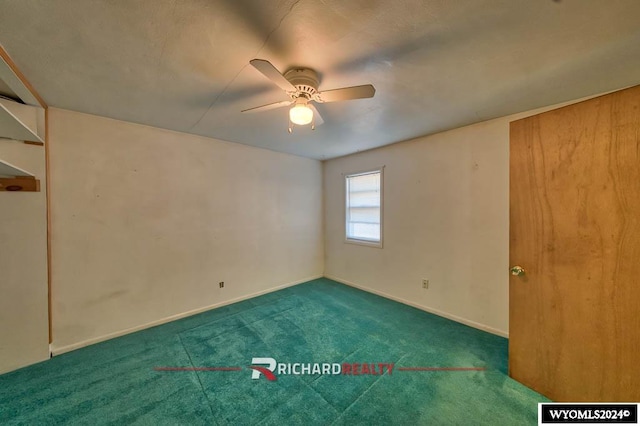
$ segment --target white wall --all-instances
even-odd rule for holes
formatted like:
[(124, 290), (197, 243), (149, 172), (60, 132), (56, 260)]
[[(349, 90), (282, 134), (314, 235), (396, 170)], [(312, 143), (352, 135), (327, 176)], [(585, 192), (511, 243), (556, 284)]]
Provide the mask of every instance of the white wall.
[[(53, 351), (58, 353), (178, 316), (320, 276), (323, 272), (322, 199), (322, 167), (320, 162), (261, 149), (58, 109), (51, 109), (49, 126), (52, 205)], [(225, 281), (225, 289), (219, 289), (218, 281)]]
[[(503, 336), (508, 336), (509, 186), (509, 122), (578, 101), (574, 101), (480, 123), (324, 162), (325, 276)], [(384, 245), (383, 249), (344, 243), (344, 183), (342, 174), (376, 168), (384, 166)], [(422, 289), (422, 279), (430, 280), (429, 290)]]
[(41, 181), (41, 192), (0, 192), (0, 373), (8, 371), (49, 358), (48, 343), (48, 302), (47, 269), (46, 202), (45, 149), (41, 146), (27, 145), (22, 142), (4, 139), (0, 139), (0, 158), (33, 174)]

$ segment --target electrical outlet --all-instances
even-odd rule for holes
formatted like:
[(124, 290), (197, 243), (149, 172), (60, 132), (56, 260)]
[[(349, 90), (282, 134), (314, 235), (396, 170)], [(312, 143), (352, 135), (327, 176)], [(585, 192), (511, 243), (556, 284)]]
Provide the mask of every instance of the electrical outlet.
[(429, 287), (429, 280), (427, 279), (423, 279), (422, 281), (422, 285), (423, 289), (428, 289)]
[(219, 282), (219, 288), (223, 288), (224, 286), (224, 282)]

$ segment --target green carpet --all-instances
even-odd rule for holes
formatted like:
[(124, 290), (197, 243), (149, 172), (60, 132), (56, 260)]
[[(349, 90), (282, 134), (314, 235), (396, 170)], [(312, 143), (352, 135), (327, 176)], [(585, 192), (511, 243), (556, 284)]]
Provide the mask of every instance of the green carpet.
[[(326, 425), (422, 424), (453, 425), (486, 424), (514, 425), (537, 424), (537, 403), (547, 399), (507, 377), (507, 340), (326, 279), (313, 281), (64, 354), (45, 362), (0, 376), (0, 424), (134, 424), (145, 425), (210, 424), (231, 425)], [(348, 363), (378, 374), (342, 375), (316, 374), (299, 375), (275, 373), (276, 381), (270, 381), (263, 375), (253, 380), (252, 357), (270, 357), (281, 363)], [(416, 367), (476, 368), (462, 371), (441, 370), (421, 371), (401, 370)], [(380, 374), (380, 363), (394, 364), (390, 374)], [(229, 371), (197, 370), (193, 368), (231, 367)], [(187, 368), (183, 371), (161, 371), (158, 367)]]

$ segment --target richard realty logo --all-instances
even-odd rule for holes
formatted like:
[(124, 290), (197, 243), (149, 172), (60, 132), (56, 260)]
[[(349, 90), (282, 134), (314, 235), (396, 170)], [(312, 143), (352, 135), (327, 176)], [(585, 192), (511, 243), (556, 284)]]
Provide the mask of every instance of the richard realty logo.
[(329, 363), (325, 362), (321, 363), (303, 363), (299, 362), (289, 363), (278, 363), (274, 358), (266, 357), (254, 357), (249, 367), (252, 371), (251, 379), (256, 380), (263, 376), (270, 381), (277, 381), (277, 376), (286, 375), (351, 375), (355, 376), (360, 375), (391, 375), (394, 367), (394, 363)]
[[(276, 381), (279, 376), (319, 375), (336, 376), (373, 376), (392, 375), (394, 369), (401, 372), (423, 372), (446, 371), (484, 371), (485, 367), (412, 367), (408, 366), (395, 368), (395, 364), (391, 362), (334, 363), (326, 362), (277, 362), (275, 358), (269, 357), (253, 357), (251, 363), (247, 368), (251, 371), (251, 380), (258, 380), (262, 377), (271, 382)], [(201, 367), (192, 366), (188, 367), (154, 367), (154, 371), (173, 372), (187, 371), (200, 372), (236, 372), (243, 371), (244, 367), (236, 366), (205, 366)]]

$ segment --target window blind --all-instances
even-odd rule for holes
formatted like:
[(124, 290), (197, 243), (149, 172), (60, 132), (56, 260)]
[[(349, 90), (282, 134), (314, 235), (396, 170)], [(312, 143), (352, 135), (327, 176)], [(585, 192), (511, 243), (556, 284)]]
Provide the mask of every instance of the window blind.
[(373, 242), (380, 242), (381, 238), (381, 171), (370, 172), (346, 176), (346, 235), (347, 239), (363, 240)]

